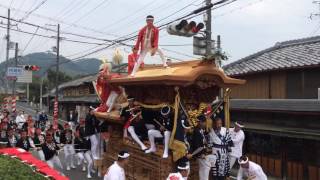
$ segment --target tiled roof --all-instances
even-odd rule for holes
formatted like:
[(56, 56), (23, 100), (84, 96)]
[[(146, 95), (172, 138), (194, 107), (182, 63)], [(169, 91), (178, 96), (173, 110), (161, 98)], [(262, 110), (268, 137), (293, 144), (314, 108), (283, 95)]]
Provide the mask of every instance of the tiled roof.
[(89, 95), (74, 97), (59, 97), (59, 102), (63, 102), (68, 103), (66, 102), (79, 103), (99, 103), (99, 100), (97, 95), (93, 94), (94, 95)]
[(231, 110), (244, 110), (248, 111), (253, 110), (258, 110), (277, 111), (281, 111), (302, 112), (315, 112), (320, 113), (320, 100), (314, 99), (231, 99), (231, 101), (230, 106)]
[(232, 76), (237, 75), (241, 75), (253, 73), (283, 69), (290, 69), (304, 67), (309, 67), (316, 66), (320, 65), (320, 36), (306, 38), (276, 43), (274, 46), (251, 55), (229, 64), (223, 67), (226, 74)]

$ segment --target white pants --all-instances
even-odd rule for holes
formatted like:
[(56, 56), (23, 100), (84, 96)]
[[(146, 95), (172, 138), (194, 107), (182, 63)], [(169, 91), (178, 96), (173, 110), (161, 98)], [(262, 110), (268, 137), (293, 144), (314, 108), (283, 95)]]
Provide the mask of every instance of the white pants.
[[(144, 60), (144, 59), (148, 52), (149, 52), (153, 49), (151, 48), (147, 48), (143, 50), (140, 53), (138, 61), (136, 62), (132, 72), (131, 75), (132, 76), (134, 76), (136, 72), (139, 68), (142, 62), (143, 64)], [(160, 55), (160, 59), (161, 58), (163, 62), (163, 66), (167, 66), (166, 58), (165, 57), (161, 49), (159, 47), (156, 52)]]
[(89, 176), (93, 169), (93, 161), (91, 157), (91, 151), (86, 151), (85, 153), (81, 152), (77, 153), (77, 155), (80, 160), (80, 164), (83, 164), (84, 162), (85, 159), (87, 163), (87, 172)]
[(38, 150), (37, 152), (39, 157), (41, 161), (45, 161), (45, 156), (42, 150)]
[(129, 131), (130, 135), (136, 143), (138, 143), (141, 149), (143, 150), (147, 149), (147, 148), (139, 138), (135, 132), (134, 127), (135, 126), (129, 126), (128, 129), (128, 133)]
[(152, 124), (145, 124), (145, 126), (148, 130), (155, 129), (155, 126)]
[(65, 157), (66, 166), (68, 167), (72, 166), (70, 167), (74, 167), (74, 158), (73, 158), (75, 154), (74, 146), (71, 144), (65, 144), (63, 148)]
[(234, 157), (235, 156), (230, 156), (230, 170), (231, 170), (235, 163), (238, 158)]
[(107, 112), (111, 112), (113, 108), (117, 98), (117, 97), (120, 95), (115, 92), (115, 91), (111, 91), (109, 96), (106, 102), (106, 104), (108, 108)]
[(50, 166), (52, 168), (56, 168), (54, 167), (61, 169), (59, 170), (63, 170), (63, 167), (60, 160), (56, 154), (55, 156), (53, 156), (50, 160), (46, 161), (49, 167)]
[(91, 151), (93, 159), (96, 160), (101, 159), (103, 151), (100, 149), (103, 149), (103, 144), (101, 140), (101, 136), (100, 133), (98, 133), (93, 135), (92, 135), (89, 137), (91, 142)]
[[(151, 147), (149, 148), (156, 151), (155, 138), (163, 138), (163, 136), (159, 130), (154, 130), (152, 129), (148, 131), (148, 135)], [(169, 131), (165, 131), (164, 134), (164, 151), (163, 155), (165, 156), (166, 155), (167, 157), (169, 148), (169, 143), (171, 132)]]
[(216, 162), (216, 156), (211, 154), (206, 156), (204, 157), (206, 158), (198, 158), (197, 161), (198, 159), (199, 171), (199, 180), (208, 180), (209, 178), (209, 174), (211, 167), (214, 167)]

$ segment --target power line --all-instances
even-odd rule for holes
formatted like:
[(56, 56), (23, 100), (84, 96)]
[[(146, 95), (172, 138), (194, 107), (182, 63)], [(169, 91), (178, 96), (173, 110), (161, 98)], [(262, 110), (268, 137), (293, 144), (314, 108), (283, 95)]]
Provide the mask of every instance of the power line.
[[(191, 6), (195, 4), (194, 3), (200, 0), (196, 0), (192, 2), (180, 9), (165, 17), (160, 19), (161, 20), (159, 20), (154, 23), (158, 23), (163, 21), (164, 20), (165, 20), (174, 15)], [(196, 6), (202, 5), (200, 3), (199, 5), (195, 5)]]
[(82, 19), (88, 16), (92, 13), (97, 9), (103, 5), (104, 4), (108, 2), (110, 2), (110, 0), (102, 0), (102, 2), (100, 3), (92, 9), (90, 10), (85, 14), (73, 22), (71, 23), (73, 24), (78, 22)]
[[(52, 36), (50, 36), (39, 34), (29, 32), (21, 30), (22, 29), (14, 29), (10, 28), (10, 30), (23, 33), (26, 34), (32, 35), (35, 36), (44, 37), (42, 38), (56, 39), (56, 37)], [(106, 44), (100, 43), (90, 42), (84, 41), (74, 40), (66, 38), (63, 38), (64, 41), (72, 42), (76, 43), (89, 44), (100, 45), (104, 45)], [(0, 26), (0, 28), (2, 28), (6, 29), (6, 27), (2, 26)]]
[(48, 1), (46, 0), (44, 0), (38, 4), (35, 8), (30, 11), (28, 12), (30, 13), (28, 13), (23, 17), (20, 19), (21, 22), (28, 18), (31, 14), (37, 10)]
[[(204, 11), (220, 4), (221, 4), (223, 4), (219, 6), (219, 7), (223, 7), (221, 6), (225, 4), (222, 3), (228, 2), (230, 0), (221, 0), (217, 2), (197, 9), (186, 15), (176, 19), (168, 22), (159, 26), (160, 31), (162, 28), (163, 27), (168, 25), (176, 21), (178, 21), (190, 17), (188, 16), (196, 15)], [(129, 46), (123, 42), (125, 42), (129, 40), (132, 40), (137, 37), (137, 35), (133, 35), (135, 36), (131, 36), (126, 38), (123, 37), (127, 37), (125, 36), (121, 37), (115, 40), (114, 39), (114, 43), (108, 45), (108, 46), (100, 48), (96, 50), (89, 53), (87, 53), (79, 57), (73, 59), (75, 60), (83, 58), (101, 51), (110, 47), (116, 44), (124, 45)], [(237, 0), (232, 0), (232, 2), (236, 1)], [(132, 34), (131, 32), (130, 36)], [(120, 39), (123, 38), (124, 38), (125, 39)]]
[(112, 27), (117, 24), (122, 22), (124, 20), (129, 19), (127, 18), (131, 17), (136, 14), (140, 12), (142, 12), (140, 11), (146, 9), (146, 7), (147, 7), (154, 3), (155, 2), (157, 1), (155, 0), (153, 1), (152, 1), (149, 3), (148, 3), (132, 13), (131, 13), (128, 15), (121, 18), (119, 19), (121, 20), (118, 20), (102, 28), (101, 29), (101, 30), (105, 30), (111, 27)]
[[(138, 21), (140, 21), (141, 18), (145, 17), (145, 14), (147, 13), (143, 13), (143, 14), (135, 18), (128, 23), (125, 23), (122, 25), (109, 30), (110, 31), (122, 29), (127, 29), (128, 27), (132, 27), (132, 25), (136, 25)], [(148, 14), (152, 13), (153, 14), (154, 14), (159, 11), (163, 11), (163, 9), (166, 9), (178, 2), (179, 2), (182, 0), (177, 0), (177, 2), (173, 0), (171, 4), (166, 3), (160, 6), (156, 7), (155, 8), (148, 11)], [(124, 27), (126, 28), (123, 28)]]
[[(77, 24), (73, 24), (57, 19), (34, 13), (30, 14), (30, 16), (31, 16), (56, 22), (62, 24), (68, 25), (74, 27), (88, 31), (100, 34), (116, 37), (120, 37), (117, 35), (113, 34), (104, 32), (91, 28), (83, 26)], [(18, 9), (12, 8), (10, 9), (9, 6), (6, 6), (2, 4), (0, 4), (0, 8), (1, 7), (5, 9), (9, 9), (13, 11), (26, 14), (30, 11), (25, 11)]]
[(164, 48), (161, 49), (168, 51), (169, 52), (170, 52), (181, 55), (191, 58), (193, 58), (195, 57), (184, 53), (182, 53), (177, 51)]
[(10, 4), (10, 8), (11, 8), (14, 0), (11, 0)]
[[(73, 33), (69, 32), (61, 32), (61, 34), (64, 34), (76, 36), (84, 38), (97, 40), (109, 42), (112, 42), (112, 40), (98, 38), (90, 36), (78, 34)], [(22, 23), (26, 25), (27, 25), (39, 28), (44, 30), (53, 32), (57, 32), (57, 30), (45, 27), (31, 23), (23, 21), (24, 22), (20, 22)], [(16, 22), (18, 22), (20, 21), (12, 18), (9, 19)], [(7, 17), (3, 16), (0, 15), (0, 18), (7, 19)]]
[(65, 7), (65, 8), (55, 15), (56, 18), (59, 14), (63, 14), (69, 7), (73, 7), (73, 4), (77, 2), (76, 0), (72, 0), (71, 3), (70, 3), (66, 6)]
[[(23, 1), (22, 2), (18, 8), (19, 9), (24, 5), (26, 1), (25, 0)], [(18, 12), (17, 13), (17, 10), (13, 16), (14, 18), (16, 16)], [(10, 8), (11, 10), (11, 7)]]
[(36, 33), (38, 32), (39, 28), (37, 28), (34, 33), (31, 37), (30, 39), (24, 48), (21, 53), (23, 54), (23, 53), (29, 45), (33, 39)]
[(71, 16), (76, 12), (79, 12), (79, 10), (86, 6), (90, 1), (91, 0), (87, 0), (85, 1), (81, 1), (81, 3), (79, 3), (75, 6), (69, 11), (66, 11), (66, 13), (64, 13), (59, 17), (56, 18), (60, 19), (64, 17), (67, 17), (68, 14), (69, 18)]

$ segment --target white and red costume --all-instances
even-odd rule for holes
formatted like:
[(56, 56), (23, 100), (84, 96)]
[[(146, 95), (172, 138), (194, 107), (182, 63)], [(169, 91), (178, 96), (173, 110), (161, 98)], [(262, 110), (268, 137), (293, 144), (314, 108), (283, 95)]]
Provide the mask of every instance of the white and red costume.
[(121, 76), (117, 74), (110, 74), (107, 64), (105, 64), (101, 66), (98, 78), (97, 77), (96, 89), (97, 93), (100, 98), (101, 102), (100, 106), (97, 108), (96, 109), (97, 112), (111, 112), (111, 110), (112, 110), (117, 97), (122, 93), (122, 91), (120, 87), (111, 85), (109, 82), (112, 78), (116, 78)]
[[(137, 62), (139, 58), (139, 55), (136, 53), (132, 53), (128, 55), (128, 74), (131, 74), (135, 65)], [(143, 61), (140, 66), (143, 67), (144, 65)]]
[(158, 45), (159, 37), (159, 29), (156, 27), (152, 25), (153, 26), (146, 26), (142, 28), (139, 32), (137, 41), (135, 47), (136, 51), (140, 49), (140, 56), (132, 71), (131, 76), (135, 76), (136, 71), (138, 70), (140, 66), (144, 61), (144, 59), (148, 52), (149, 52), (153, 53), (150, 55), (152, 55), (156, 52), (159, 54), (163, 62), (163, 66), (167, 67), (166, 59), (164, 56), (163, 52), (159, 49)]

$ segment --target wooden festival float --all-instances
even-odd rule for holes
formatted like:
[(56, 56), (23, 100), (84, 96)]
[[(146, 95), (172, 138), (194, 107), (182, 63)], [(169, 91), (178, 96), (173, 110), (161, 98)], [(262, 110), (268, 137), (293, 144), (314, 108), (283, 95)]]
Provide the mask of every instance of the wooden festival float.
[[(216, 67), (214, 61), (202, 60), (194, 60), (170, 64), (170, 68), (164, 68), (159, 65), (149, 66), (139, 70), (134, 77), (126, 76), (110, 80), (110, 84), (116, 86), (124, 87), (126, 95), (134, 97), (144, 108), (159, 109), (165, 105), (171, 105), (175, 110), (175, 127), (177, 123), (177, 114), (176, 110), (180, 101), (188, 113), (188, 118), (190, 125), (196, 126), (196, 116), (211, 103), (218, 96), (224, 99), (225, 106), (225, 125), (229, 127), (229, 101), (229, 97), (226, 93), (230, 87), (237, 85), (244, 84), (245, 80), (240, 80), (228, 77), (221, 68)], [(110, 113), (97, 113), (95, 114), (99, 119), (107, 121), (112, 125), (112, 131), (108, 146), (102, 162), (104, 169), (109, 166), (116, 160), (118, 151), (122, 149), (126, 149), (131, 153), (130, 162), (126, 170), (127, 179), (132, 180), (164, 180), (175, 167), (175, 161), (185, 153), (184, 143), (174, 141), (174, 137), (177, 132), (173, 131), (171, 136), (170, 145), (171, 152), (169, 158), (162, 160), (163, 145), (157, 145), (157, 152), (154, 154), (145, 154), (138, 145), (130, 141), (123, 139), (123, 130), (124, 122), (120, 121), (119, 111), (113, 111)], [(194, 180), (198, 179), (198, 170), (196, 161), (194, 159), (191, 163), (191, 168), (190, 179)], [(149, 147), (148, 141), (143, 142)]]

